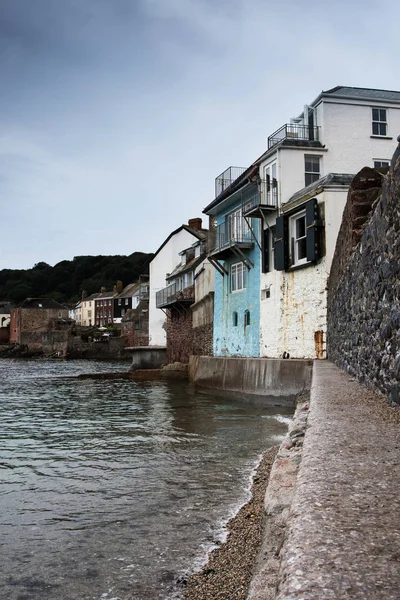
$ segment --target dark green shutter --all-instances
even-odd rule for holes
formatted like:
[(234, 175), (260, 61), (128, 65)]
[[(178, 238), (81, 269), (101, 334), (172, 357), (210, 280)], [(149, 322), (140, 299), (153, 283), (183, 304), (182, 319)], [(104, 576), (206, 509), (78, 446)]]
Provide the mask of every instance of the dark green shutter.
[(287, 218), (282, 215), (278, 217), (276, 221), (275, 240), (275, 270), (286, 270), (288, 267), (288, 223)]
[(319, 259), (320, 255), (319, 232), (319, 228), (321, 224), (319, 220), (319, 213), (317, 200), (313, 198), (306, 203), (306, 243), (307, 261), (311, 262), (315, 262)]
[(269, 271), (270, 258), (269, 253), (270, 244), (269, 243), (269, 235), (270, 233), (268, 229), (266, 229), (262, 231), (262, 271), (264, 273), (265, 273)]

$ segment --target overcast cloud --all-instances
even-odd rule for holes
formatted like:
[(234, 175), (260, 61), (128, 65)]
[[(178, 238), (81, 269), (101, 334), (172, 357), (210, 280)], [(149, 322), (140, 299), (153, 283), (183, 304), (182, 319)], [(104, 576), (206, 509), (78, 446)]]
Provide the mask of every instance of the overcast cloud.
[(246, 166), (265, 150), (267, 136), (298, 113), (322, 91), (340, 84), (400, 90), (399, 36), (400, 7), (397, 2), (386, 2), (382, 10), (376, 1), (271, 0), (0, 0), (0, 268), (28, 268), (41, 260), (51, 264), (83, 254), (129, 254), (135, 251), (154, 252), (172, 230), (201, 212), (213, 198), (214, 178), (230, 165)]

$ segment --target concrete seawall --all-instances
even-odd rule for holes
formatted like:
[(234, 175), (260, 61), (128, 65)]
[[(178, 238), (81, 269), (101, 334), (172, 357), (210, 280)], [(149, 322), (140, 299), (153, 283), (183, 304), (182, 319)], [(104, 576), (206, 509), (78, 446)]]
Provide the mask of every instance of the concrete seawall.
[[(315, 361), (307, 422), (300, 423), (299, 415), (279, 451), (273, 467), (266, 495), (267, 520), (264, 543), (255, 572), (248, 600), (382, 600), (400, 600), (400, 527), (399, 523), (400, 501), (399, 497), (400, 481), (399, 454), (400, 436), (400, 410), (389, 407), (385, 398), (368, 390), (328, 361)], [(298, 444), (293, 442), (300, 437), (304, 438), (302, 454), (298, 454)], [(274, 528), (279, 529), (278, 536), (273, 537)], [(276, 577), (271, 583), (271, 570)]]
[(273, 396), (278, 398), (289, 397), (294, 397), (310, 389), (312, 369), (312, 360), (290, 360), (251, 358), (234, 358), (195, 356), (191, 356), (189, 363), (189, 376), (193, 383), (201, 387), (256, 395)]

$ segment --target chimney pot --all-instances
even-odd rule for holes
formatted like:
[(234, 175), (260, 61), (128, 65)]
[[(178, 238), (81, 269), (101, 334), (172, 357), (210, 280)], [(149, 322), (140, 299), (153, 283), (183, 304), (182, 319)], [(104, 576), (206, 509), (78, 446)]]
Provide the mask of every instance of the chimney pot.
[(189, 219), (188, 224), (188, 226), (192, 228), (197, 230), (201, 230), (202, 228), (202, 219), (200, 218), (192, 218), (194, 219)]

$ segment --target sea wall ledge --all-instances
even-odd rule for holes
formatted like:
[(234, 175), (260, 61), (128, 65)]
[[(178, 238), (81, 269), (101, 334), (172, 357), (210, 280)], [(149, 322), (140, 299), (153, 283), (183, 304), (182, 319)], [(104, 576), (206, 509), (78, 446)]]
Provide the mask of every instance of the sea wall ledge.
[[(262, 569), (272, 557), (262, 554), (249, 596), (253, 600), (329, 600), (333, 599), (350, 600), (398, 600), (400, 587), (400, 524), (398, 516), (400, 512), (400, 426), (400, 410), (389, 405), (385, 397), (369, 390), (328, 361), (314, 361), (308, 416), (299, 470), (289, 511), (283, 545), (274, 554), (279, 557), (280, 565), (273, 590), (267, 569)], [(273, 488), (279, 480), (284, 481), (288, 460), (283, 460), (274, 465), (266, 496), (266, 510), (279, 492)], [(278, 455), (292, 451), (286, 438)], [(269, 531), (267, 518), (266, 536)]]
[(195, 356), (191, 356), (189, 363), (189, 376), (193, 383), (200, 387), (218, 390), (237, 392), (252, 395), (269, 396), (279, 398), (294, 398), (310, 389), (312, 368), (312, 360), (292, 359), (288, 360), (256, 358), (247, 358)]

